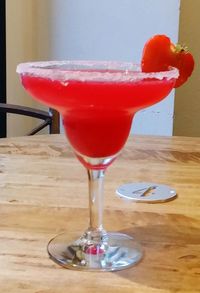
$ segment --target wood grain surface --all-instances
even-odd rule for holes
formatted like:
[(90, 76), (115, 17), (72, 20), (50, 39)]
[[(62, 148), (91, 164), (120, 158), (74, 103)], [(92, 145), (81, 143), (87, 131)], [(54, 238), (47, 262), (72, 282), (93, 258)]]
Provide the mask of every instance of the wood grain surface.
[[(63, 135), (38, 136), (31, 137), (0, 139), (0, 292), (13, 293), (43, 293), (86, 292), (90, 293), (101, 292), (145, 293), (200, 292), (200, 138), (168, 137), (144, 137), (138, 136), (130, 138), (121, 155), (107, 171), (105, 186), (105, 202), (104, 225), (107, 230), (120, 231), (133, 235), (140, 241), (144, 248), (145, 255), (142, 261), (136, 266), (126, 270), (117, 272), (83, 272), (68, 270), (60, 267), (49, 259), (46, 250), (47, 242), (56, 234), (64, 231), (81, 233), (87, 228), (88, 220), (87, 176), (85, 170), (73, 155)], [(175, 188), (178, 193), (178, 198), (173, 201), (161, 204), (151, 204), (135, 203), (118, 198), (115, 194), (115, 188), (124, 183), (134, 182), (147, 181), (168, 184)]]

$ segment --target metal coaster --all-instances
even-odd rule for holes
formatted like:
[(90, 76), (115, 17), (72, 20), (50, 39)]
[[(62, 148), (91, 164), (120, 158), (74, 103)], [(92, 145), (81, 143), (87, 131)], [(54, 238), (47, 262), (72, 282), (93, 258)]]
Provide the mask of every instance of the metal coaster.
[(119, 187), (116, 191), (117, 195), (118, 195), (122, 198), (128, 199), (137, 202), (152, 203), (156, 203), (170, 201), (176, 198), (177, 194), (175, 190), (169, 186), (155, 183), (145, 182), (141, 182), (139, 183), (130, 183), (119, 186)]

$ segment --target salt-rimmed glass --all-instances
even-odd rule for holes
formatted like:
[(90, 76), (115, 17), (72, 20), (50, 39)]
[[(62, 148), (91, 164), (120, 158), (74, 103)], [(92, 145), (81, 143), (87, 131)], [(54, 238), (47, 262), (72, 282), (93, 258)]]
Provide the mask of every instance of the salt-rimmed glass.
[(16, 71), (20, 74), (23, 86), (32, 96), (43, 103), (60, 111), (66, 135), (76, 156), (87, 170), (89, 186), (89, 211), (90, 219), (88, 228), (80, 238), (73, 230), (57, 236), (48, 243), (48, 253), (54, 261), (65, 267), (82, 270), (112, 271), (124, 269), (137, 263), (142, 257), (142, 250), (139, 244), (130, 236), (118, 232), (108, 233), (103, 227), (103, 182), (105, 171), (117, 156), (126, 142), (134, 115), (138, 110), (152, 105), (162, 100), (171, 91), (178, 76), (178, 69), (170, 68), (166, 72), (146, 73), (141, 72), (140, 66), (124, 62), (90, 61), (53, 61), (49, 62), (38, 62), (19, 64)]

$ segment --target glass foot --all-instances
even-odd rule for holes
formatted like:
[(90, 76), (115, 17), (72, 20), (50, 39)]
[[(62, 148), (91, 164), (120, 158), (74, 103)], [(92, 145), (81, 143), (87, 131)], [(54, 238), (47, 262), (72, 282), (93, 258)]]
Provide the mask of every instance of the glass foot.
[(95, 271), (111, 271), (122, 270), (132, 266), (137, 263), (141, 260), (143, 254), (140, 245), (131, 237), (125, 234), (119, 233), (107, 233), (105, 238), (102, 242), (98, 243), (94, 243), (86, 241), (84, 237), (80, 238), (73, 242), (69, 234), (61, 234), (52, 239), (49, 243), (47, 248), (50, 258), (58, 264), (66, 268), (78, 270)]
[(166, 185), (156, 183), (144, 182), (141, 182), (137, 183), (130, 183), (119, 186), (117, 190), (116, 189), (116, 194), (123, 198), (137, 202), (154, 203), (158, 203), (165, 202), (173, 200), (177, 197), (177, 193), (176, 190)]

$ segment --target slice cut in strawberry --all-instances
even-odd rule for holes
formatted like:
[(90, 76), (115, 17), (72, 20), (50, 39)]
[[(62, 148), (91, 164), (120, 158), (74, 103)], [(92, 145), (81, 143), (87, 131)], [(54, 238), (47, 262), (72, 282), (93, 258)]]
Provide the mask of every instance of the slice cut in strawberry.
[(170, 66), (175, 67), (179, 70), (179, 77), (176, 81), (175, 88), (180, 86), (187, 81), (188, 77), (190, 77), (193, 71), (194, 67), (194, 60), (192, 54), (188, 51), (186, 47), (179, 45), (180, 44), (175, 45), (171, 42), (170, 38), (164, 35), (155, 35), (147, 41), (144, 47), (143, 51), (141, 64), (143, 72), (153, 72), (169, 70), (168, 69)]

